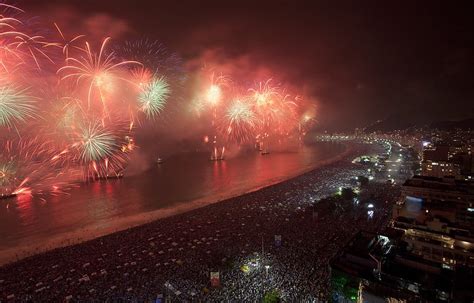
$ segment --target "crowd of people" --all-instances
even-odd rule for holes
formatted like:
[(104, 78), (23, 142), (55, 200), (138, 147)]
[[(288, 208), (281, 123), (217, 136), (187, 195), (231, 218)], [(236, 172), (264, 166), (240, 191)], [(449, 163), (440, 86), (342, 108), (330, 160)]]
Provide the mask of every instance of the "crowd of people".
[[(268, 291), (277, 291), (282, 300), (288, 302), (312, 302), (328, 300), (330, 286), (330, 274), (329, 261), (359, 230), (378, 231), (384, 228), (390, 216), (392, 203), (399, 197), (399, 187), (384, 183), (370, 184), (363, 189), (359, 198), (347, 199), (335, 193), (341, 188), (357, 186), (354, 177), (368, 173), (365, 166), (350, 162), (357, 155), (374, 151), (374, 145), (356, 144), (344, 159), (279, 184), (182, 214), (160, 220), (76, 245), (55, 250), (27, 258), (0, 268), (0, 301), (55, 301), (88, 302), (119, 301), (146, 302), (168, 297), (174, 302), (254, 302), (261, 299)], [(211, 285), (210, 272), (218, 272), (219, 280)]]

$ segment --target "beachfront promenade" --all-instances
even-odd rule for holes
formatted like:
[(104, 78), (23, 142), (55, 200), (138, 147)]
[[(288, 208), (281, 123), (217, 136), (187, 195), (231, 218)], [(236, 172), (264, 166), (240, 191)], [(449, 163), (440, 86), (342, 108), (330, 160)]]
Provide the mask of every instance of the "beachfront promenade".
[[(362, 165), (350, 163), (353, 158), (372, 149), (371, 145), (356, 144), (344, 159), (287, 181), (241, 196), (178, 215), (69, 247), (61, 248), (25, 259), (0, 268), (0, 302), (9, 300), (56, 301), (68, 300), (85, 302), (114, 300), (137, 301), (155, 300), (159, 296), (168, 297), (174, 302), (254, 302), (268, 291), (277, 289), (285, 302), (310, 302), (316, 299), (327, 299), (329, 284), (328, 262), (347, 241), (359, 230), (377, 231), (384, 228), (389, 217), (392, 204), (399, 196), (399, 188), (383, 183), (369, 186), (363, 193), (374, 205), (373, 212), (369, 214), (365, 202), (327, 200), (313, 204), (321, 198), (333, 194), (338, 188), (354, 184), (353, 177), (364, 174), (367, 170)], [(220, 273), (220, 287), (210, 287), (210, 271)]]

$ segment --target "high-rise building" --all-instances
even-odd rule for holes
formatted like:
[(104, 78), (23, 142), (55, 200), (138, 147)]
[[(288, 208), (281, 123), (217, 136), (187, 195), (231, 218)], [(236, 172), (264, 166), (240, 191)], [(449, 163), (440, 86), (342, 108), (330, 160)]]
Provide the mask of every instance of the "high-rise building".
[(389, 230), (390, 235), (379, 235), (362, 232), (358, 233), (349, 243), (331, 262), (331, 280), (332, 298), (334, 302), (456, 302), (465, 302), (474, 295), (472, 287), (473, 280), (471, 271), (460, 267), (455, 271), (442, 267), (435, 263), (414, 254), (407, 248), (407, 244), (400, 237), (400, 232)]
[(395, 207), (396, 215), (424, 220), (425, 217), (432, 218), (437, 218), (447, 221), (452, 228), (466, 229), (474, 231), (474, 181), (457, 180), (454, 178), (440, 178), (420, 176), (415, 176), (404, 183), (402, 187), (402, 196), (401, 203)]

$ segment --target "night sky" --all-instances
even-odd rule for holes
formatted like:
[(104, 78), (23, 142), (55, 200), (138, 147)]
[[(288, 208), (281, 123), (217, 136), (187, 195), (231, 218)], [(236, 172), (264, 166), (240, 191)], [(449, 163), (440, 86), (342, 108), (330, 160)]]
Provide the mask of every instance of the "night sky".
[(474, 56), (473, 41), (474, 18), (467, 2), (455, 1), (449, 4), (435, 1), (405, 1), (381, 2), (353, 1), (350, 5), (346, 2), (329, 1), (325, 4), (316, 4), (311, 1), (177, 1), (119, 1), (115, 0), (45, 1), (30, 0), (17, 2), (31, 13), (43, 16), (45, 22), (56, 21), (71, 31), (85, 33), (98, 40), (105, 35), (111, 35), (116, 39), (127, 39), (146, 36), (160, 40), (183, 57), (190, 71), (206, 63), (219, 67), (241, 81), (265, 80), (269, 76), (296, 88), (317, 105), (319, 127), (337, 129), (367, 125), (376, 120), (395, 115), (402, 119), (420, 123), (435, 120), (460, 119), (474, 116), (473, 87)]

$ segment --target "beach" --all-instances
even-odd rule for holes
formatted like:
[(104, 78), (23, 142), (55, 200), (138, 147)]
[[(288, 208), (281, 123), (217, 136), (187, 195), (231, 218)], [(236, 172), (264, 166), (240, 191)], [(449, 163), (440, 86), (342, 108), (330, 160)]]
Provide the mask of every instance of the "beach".
[[(250, 192), (280, 182), (341, 159), (351, 151), (351, 145), (339, 143), (321, 143), (314, 149), (304, 149), (297, 153), (276, 153), (265, 156), (245, 157), (227, 160), (221, 163), (211, 163), (205, 159), (181, 157), (167, 161), (159, 167), (162, 178), (154, 181), (155, 175), (153, 170), (141, 176), (88, 184), (63, 195), (50, 197), (46, 204), (40, 199), (21, 202), (22, 198), (8, 209), (0, 208), (0, 225), (3, 229), (0, 233), (0, 265), (53, 249), (79, 243), (159, 219), (178, 214)], [(185, 182), (187, 176), (189, 181), (205, 182), (206, 186), (190, 190), (188, 194), (181, 194), (179, 190), (172, 190), (173, 184)], [(272, 171), (271, 167), (283, 162), (294, 162), (293, 167)], [(192, 170), (207, 172), (189, 176), (190, 172), (183, 171), (186, 165), (199, 165)], [(255, 180), (249, 181), (242, 179), (254, 177), (253, 169), (268, 172)], [(243, 165), (247, 165), (247, 170), (239, 175), (234, 174), (235, 169), (242, 170)], [(308, 157), (306, 153), (315, 153), (314, 159)], [(168, 199), (161, 199), (162, 194), (168, 194)], [(310, 159), (295, 161), (298, 157)], [(190, 155), (197, 158), (202, 155)], [(163, 186), (168, 180), (170, 184)], [(20, 215), (12, 216), (16, 212)]]
[[(247, 301), (260, 297), (263, 291), (278, 288), (282, 290), (282, 297), (287, 301), (303, 301), (327, 295), (329, 281), (328, 262), (359, 229), (378, 231), (384, 227), (389, 217), (389, 210), (399, 193), (397, 188), (376, 186), (368, 190), (372, 196), (381, 198), (374, 200), (375, 212), (369, 216), (364, 205), (335, 205), (329, 202), (314, 203), (320, 199), (333, 193), (340, 187), (354, 185), (354, 176), (364, 174), (365, 168), (350, 162), (354, 157), (374, 150), (372, 145), (355, 144), (339, 158), (294, 178), (216, 203), (164, 218), (68, 247), (59, 248), (27, 258), (0, 268), (0, 298), (4, 300), (8, 298), (33, 298), (35, 302), (47, 299), (81, 301), (114, 299), (133, 300), (148, 300), (160, 295), (174, 296), (175, 300), (220, 302), (224, 300)], [(210, 288), (209, 280), (210, 271), (220, 271), (221, 288)], [(280, 246), (275, 244), (275, 235), (281, 238)], [(247, 271), (241, 270), (244, 265), (248, 267)], [(262, 263), (267, 270), (262, 270)]]

